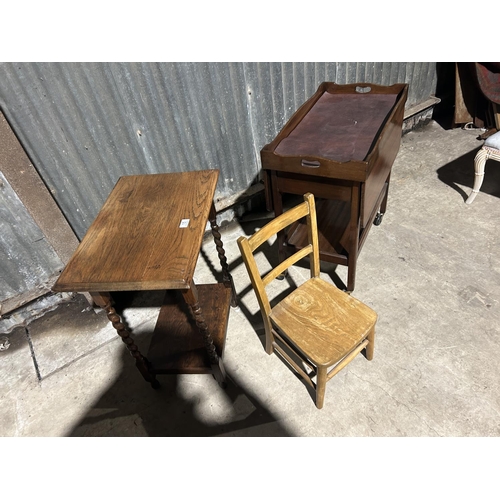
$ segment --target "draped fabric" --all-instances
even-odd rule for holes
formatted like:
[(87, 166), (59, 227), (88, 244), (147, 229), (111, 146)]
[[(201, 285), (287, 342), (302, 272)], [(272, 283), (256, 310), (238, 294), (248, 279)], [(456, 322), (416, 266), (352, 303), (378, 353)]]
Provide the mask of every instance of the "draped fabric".
[(476, 127), (498, 130), (498, 116), (500, 101), (500, 63), (496, 62), (456, 63), (455, 102), (454, 125), (457, 126), (472, 122)]
[(474, 67), (479, 87), (484, 96), (490, 101), (497, 104), (500, 104), (500, 62), (492, 62), (490, 63), (474, 63)]

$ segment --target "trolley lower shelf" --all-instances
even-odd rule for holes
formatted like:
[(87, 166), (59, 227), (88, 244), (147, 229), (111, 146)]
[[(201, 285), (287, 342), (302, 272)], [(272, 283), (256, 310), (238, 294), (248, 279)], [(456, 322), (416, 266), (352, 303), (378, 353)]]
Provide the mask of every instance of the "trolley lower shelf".
[[(349, 235), (350, 208), (347, 202), (336, 200), (317, 200), (317, 217), (318, 235), (321, 260), (347, 265), (347, 254)], [(308, 244), (307, 224), (300, 222), (291, 228), (285, 244), (296, 249), (302, 248)]]
[[(349, 257), (350, 239), (352, 235), (350, 206), (349, 202), (333, 199), (317, 199), (317, 216), (318, 236), (320, 252), (320, 259), (329, 262), (347, 266)], [(303, 222), (297, 222), (290, 230), (283, 244), (292, 252), (304, 247), (308, 244), (307, 225)], [(377, 220), (378, 208), (388, 188), (387, 183), (382, 190), (374, 210), (368, 220), (368, 225), (359, 228), (357, 254), (359, 252), (365, 241), (372, 223)]]

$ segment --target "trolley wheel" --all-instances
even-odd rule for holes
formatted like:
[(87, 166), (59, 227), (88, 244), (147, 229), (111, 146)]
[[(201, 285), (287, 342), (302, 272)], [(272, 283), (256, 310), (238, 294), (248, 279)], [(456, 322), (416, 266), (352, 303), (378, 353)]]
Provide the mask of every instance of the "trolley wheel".
[(285, 270), (285, 271), (276, 277), (276, 279), (280, 281), (284, 280), (288, 273), (288, 270)]
[(381, 224), (383, 217), (384, 214), (379, 212), (378, 212), (375, 218), (373, 223), (375, 226), (379, 226)]

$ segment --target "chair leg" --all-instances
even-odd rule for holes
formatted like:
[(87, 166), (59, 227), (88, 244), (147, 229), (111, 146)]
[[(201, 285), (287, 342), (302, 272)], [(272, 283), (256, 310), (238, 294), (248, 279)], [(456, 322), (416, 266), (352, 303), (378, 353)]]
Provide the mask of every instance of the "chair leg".
[(365, 356), (367, 360), (371, 360), (373, 359), (374, 351), (375, 329), (376, 328), (372, 328), (372, 329), (368, 335), (367, 338), (369, 342), (365, 350)]
[(316, 393), (316, 405), (318, 409), (322, 409), (324, 402), (327, 378), (327, 367), (318, 367), (317, 370)]
[(274, 340), (274, 337), (271, 330), (271, 332), (269, 332), (266, 327), (265, 338), (265, 349), (266, 353), (270, 355), (273, 354), (274, 350), (273, 344)]
[(269, 340), (266, 336), (266, 344), (265, 349), (266, 353), (270, 355), (273, 354), (274, 350), (272, 342), (272, 340)]
[(482, 184), (484, 177), (485, 164), (486, 162), (488, 153), (485, 149), (481, 148), (476, 155), (474, 161), (474, 165), (475, 175), (473, 189), (466, 201), (466, 204), (471, 204), (474, 200), (478, 193)]

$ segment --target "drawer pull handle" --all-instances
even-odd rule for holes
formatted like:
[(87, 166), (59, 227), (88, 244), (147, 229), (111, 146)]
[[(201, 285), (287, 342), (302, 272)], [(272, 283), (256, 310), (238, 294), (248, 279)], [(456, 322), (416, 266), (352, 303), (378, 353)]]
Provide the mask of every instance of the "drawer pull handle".
[(355, 90), (356, 90), (357, 93), (369, 93), (371, 91), (371, 87), (370, 86), (366, 86), (362, 87), (363, 86), (357, 86)]
[(318, 161), (303, 160), (301, 161), (301, 165), (304, 167), (313, 168), (319, 168), (320, 166), (320, 162)]

